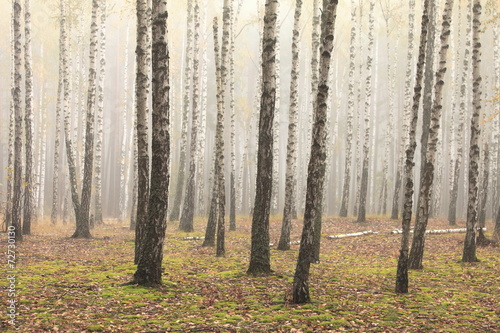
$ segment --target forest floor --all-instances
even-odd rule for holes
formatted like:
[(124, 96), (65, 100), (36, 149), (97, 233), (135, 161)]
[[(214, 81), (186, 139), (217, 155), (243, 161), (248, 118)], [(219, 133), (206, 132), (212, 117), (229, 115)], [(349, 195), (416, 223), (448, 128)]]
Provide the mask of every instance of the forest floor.
[[(236, 232), (226, 232), (226, 258), (215, 258), (214, 249), (201, 247), (202, 240), (185, 241), (184, 236), (203, 236), (205, 220), (197, 220), (194, 233), (188, 235), (177, 230), (177, 223), (169, 223), (164, 254), (164, 286), (156, 289), (124, 284), (130, 281), (135, 270), (133, 263), (134, 233), (117, 221), (109, 221), (93, 230), (94, 240), (71, 240), (72, 226), (54, 228), (49, 225), (36, 224), (33, 236), (27, 236), (22, 244), (17, 244), (17, 309), (16, 328), (11, 327), (5, 318), (7, 301), (6, 278), (0, 280), (2, 311), (0, 331), (43, 332), (500, 332), (500, 248), (490, 246), (478, 249), (479, 263), (468, 264), (460, 263), (464, 233), (427, 235), (423, 270), (410, 271), (410, 292), (401, 296), (394, 293), (395, 275), (401, 235), (389, 233), (400, 226), (400, 222), (380, 217), (370, 217), (367, 223), (355, 223), (352, 219), (324, 218), (323, 235), (372, 230), (379, 234), (339, 239), (322, 238), (321, 263), (312, 265), (310, 281), (312, 303), (304, 305), (290, 305), (290, 293), (299, 245), (292, 245), (292, 250), (285, 252), (272, 249), (271, 264), (275, 274), (265, 277), (250, 277), (246, 275), (250, 249), (250, 217), (239, 217)], [(271, 218), (271, 241), (277, 245), (281, 224), (280, 218)], [(431, 219), (428, 229), (449, 229), (445, 220)], [(293, 222), (292, 240), (299, 240), (303, 220)], [(491, 236), (492, 222), (488, 220), (486, 236)], [(3, 241), (4, 253), (8, 245)]]

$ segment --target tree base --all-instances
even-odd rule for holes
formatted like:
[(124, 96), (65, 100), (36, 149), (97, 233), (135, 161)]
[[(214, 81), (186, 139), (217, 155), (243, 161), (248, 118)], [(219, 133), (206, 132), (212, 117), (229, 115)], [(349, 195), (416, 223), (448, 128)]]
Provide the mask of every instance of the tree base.
[(75, 232), (71, 237), (71, 238), (78, 239), (91, 239), (93, 238), (90, 232)]
[(247, 275), (254, 276), (267, 276), (272, 274), (273, 273), (273, 269), (272, 271), (269, 266), (267, 267), (259, 265), (250, 265), (249, 269), (247, 271)]

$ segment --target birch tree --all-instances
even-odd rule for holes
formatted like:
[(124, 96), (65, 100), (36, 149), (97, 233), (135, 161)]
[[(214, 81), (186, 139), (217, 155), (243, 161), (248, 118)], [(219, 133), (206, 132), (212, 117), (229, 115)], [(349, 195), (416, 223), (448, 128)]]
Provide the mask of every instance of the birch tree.
[(450, 195), (450, 202), (448, 214), (448, 220), (450, 225), (456, 225), (456, 217), (460, 171), (462, 166), (463, 150), (464, 143), (463, 142), (465, 118), (465, 110), (467, 106), (467, 99), (469, 87), (468, 81), (470, 69), (470, 55), (472, 23), (472, 19), (471, 15), (472, 11), (472, 0), (468, 0), (467, 11), (466, 43), (464, 51), (463, 67), (460, 90), (460, 101), (459, 118), (457, 132), (457, 154), (454, 166), (453, 175), (454, 175), (453, 184)]
[(478, 202), (479, 202), (478, 215), (478, 229), (477, 244), (480, 246), (486, 246), (489, 242), (486, 238), (483, 229), (485, 227), (486, 217), (486, 204), (488, 200), (489, 171), (490, 167), (490, 154), (488, 142), (484, 143), (483, 153), (482, 174), (481, 181), (482, 181), (480, 194)]
[(295, 6), (292, 46), (292, 62), (290, 88), (290, 98), (289, 117), (287, 150), (285, 184), (285, 199), (282, 226), (280, 238), (278, 246), (278, 250), (290, 250), (290, 238), (292, 214), (296, 192), (296, 181), (297, 145), (297, 129), (299, 101), (298, 90), (298, 81), (300, 68), (299, 65), (299, 51), (300, 29), (300, 19), (302, 7), (302, 0), (297, 0)]
[(356, 7), (353, 0), (351, 2), (351, 27), (349, 59), (349, 88), (348, 101), (347, 120), (346, 129), (347, 133), (346, 142), (346, 153), (343, 185), (341, 207), (339, 215), (342, 217), (346, 217), (348, 213), (349, 200), (351, 181), (352, 148), (353, 130), (353, 118), (355, 102), (354, 99), (354, 83), (356, 52)]
[(369, 147), (370, 133), (370, 119), (371, 105), (372, 83), (372, 66), (374, 54), (373, 50), (374, 38), (374, 12), (375, 2), (372, 0), (370, 1), (369, 24), (368, 47), (367, 51), (368, 55), (367, 59), (366, 68), (365, 96), (364, 125), (365, 123), (364, 130), (363, 159), (360, 187), (360, 195), (357, 222), (366, 222), (366, 203), (368, 187), (368, 178), (369, 156), (370, 151)]
[[(382, 174), (382, 182), (380, 200), (380, 212), (383, 216), (386, 214), (387, 206), (389, 171), (390, 148), (393, 140), (395, 99), (395, 77), (392, 75), (393, 71), (391, 59), (387, 63), (388, 90), (389, 100), (389, 111), (384, 147), (384, 156)], [(381, 8), (383, 12), (385, 24), (387, 43), (386, 47), (388, 56), (391, 55), (390, 36), (391, 32), (390, 28), (391, 10), (388, 5), (384, 8), (381, 1)]]
[(179, 220), (181, 209), (182, 197), (184, 186), (186, 162), (187, 139), (188, 135), (188, 128), (190, 104), (192, 72), (191, 74), (193, 53), (193, 0), (187, 0), (187, 21), (186, 25), (187, 33), (186, 49), (185, 54), (184, 81), (183, 110), (182, 116), (181, 133), (179, 168), (177, 174), (177, 180), (175, 193), (175, 197), (169, 218), (171, 221), (175, 221)]
[[(12, 215), (12, 196), (14, 160), (14, 138), (15, 116), (14, 99), (12, 95), (11, 97), (9, 105), (9, 131), (8, 146), (7, 169), (6, 199), (6, 204), (4, 216), (4, 222), (5, 232), (11, 223)], [(14, 78), (15, 70), (15, 58), (14, 21), (14, 7), (12, 6), (10, 33), (10, 49), (11, 53), (10, 62), (11, 67), (10, 76), (10, 85), (11, 93), (15, 88), (15, 82)]]
[(193, 221), (195, 210), (195, 190), (197, 155), (197, 138), (199, 127), (199, 117), (200, 113), (199, 100), (199, 51), (200, 27), (199, 8), (198, 1), (195, 0), (194, 5), (194, 50), (193, 55), (192, 80), (193, 84), (192, 107), (191, 136), (190, 158), (189, 171), (186, 187), (186, 193), (184, 197), (183, 209), (182, 212), (179, 225), (179, 229), (185, 232), (194, 232)]
[[(126, 157), (127, 129), (128, 100), (129, 87), (128, 86), (128, 80), (129, 40), (129, 25), (127, 22), (127, 26), (125, 36), (124, 65), (124, 96), (122, 114), (122, 131), (120, 155), (120, 194), (119, 203), (120, 219), (124, 220), (127, 214), (126, 210), (127, 206), (128, 190), (128, 185), (126, 181), (127, 177), (126, 172)], [(130, 149), (129, 151), (134, 150)]]
[(163, 248), (165, 236), (168, 202), (169, 168), (170, 151), (169, 114), (170, 103), (169, 98), (169, 56), (167, 36), (167, 0), (153, 0), (152, 13), (152, 71), (153, 75), (152, 94), (153, 107), (152, 112), (152, 147), (151, 186), (147, 212), (148, 217), (143, 229), (144, 235), (143, 243), (140, 248), (142, 252), (139, 257), (137, 269), (135, 273), (133, 282), (142, 285), (159, 285), (163, 282), (161, 276), (162, 270)]
[(235, 45), (235, 33), (234, 31), (236, 23), (236, 17), (238, 13), (234, 13), (234, 7), (233, 0), (230, 0), (229, 4), (230, 26), (229, 36), (230, 34), (229, 65), (229, 98), (230, 120), (230, 155), (231, 160), (230, 165), (231, 166), (230, 173), (230, 204), (229, 229), (232, 231), (236, 230), (236, 204), (237, 200), (236, 195), (236, 131), (235, 95), (235, 71), (234, 69), (235, 65), (234, 61)]
[(95, 158), (95, 183), (94, 206), (95, 212), (94, 214), (95, 224), (103, 224), (102, 207), (102, 157), (103, 135), (104, 98), (104, 90), (106, 67), (106, 0), (101, 0), (100, 7), (100, 13), (99, 30), (100, 34), (98, 44), (99, 42), (99, 72), (97, 80), (97, 96), (96, 135)]
[(473, 106), (472, 110), (470, 143), (469, 154), (469, 169), (468, 192), (466, 231), (462, 260), (464, 262), (477, 262), (476, 251), (476, 232), (478, 213), (478, 193), (479, 163), (480, 155), (479, 140), (481, 132), (480, 125), (481, 103), (481, 78), (480, 67), (481, 57), (480, 28), (481, 24), (480, 19), (482, 8), (480, 0), (473, 0), (473, 30), (472, 71), (473, 83), (472, 96)]
[(332, 56), (335, 24), (338, 0), (324, 1), (321, 29), (321, 39), (322, 43), (320, 52), (319, 77), (317, 91), (315, 98), (315, 111), (311, 149), (311, 156), (308, 167), (306, 202), (302, 235), (292, 290), (293, 304), (310, 303), (309, 284), (310, 263), (315, 260), (315, 249), (314, 236), (317, 226), (321, 226), (322, 210), (322, 200), (325, 174), (326, 142), (328, 131), (326, 124), (329, 88), (328, 84), (330, 64)]
[(84, 170), (83, 174), (82, 189), (80, 208), (78, 213), (76, 229), (73, 238), (90, 238), (89, 221), (91, 193), (92, 189), (92, 180), (94, 156), (94, 109), (96, 102), (96, 90), (97, 80), (96, 67), (98, 42), (97, 31), (97, 14), (99, 10), (99, 0), (93, 0), (92, 5), (92, 14), (91, 31), (89, 55), (90, 62), (89, 66), (87, 99), (86, 114), (85, 139)]
[(63, 32), (65, 28), (63, 23), (65, 18), (61, 7), (60, 28), (59, 51), (59, 69), (58, 71), (59, 75), (57, 92), (57, 96), (55, 118), (55, 133), (54, 154), (52, 192), (52, 201), (51, 220), (52, 224), (56, 224), (59, 214), (59, 182), (60, 148), (61, 126), (61, 108), (62, 102), (61, 98), (63, 93), (64, 86), (63, 85), (63, 50), (64, 46), (63, 37)]
[(35, 190), (34, 182), (33, 147), (33, 136), (34, 132), (33, 125), (33, 84), (32, 61), (31, 36), (31, 17), (30, 0), (25, 0), (24, 7), (25, 38), (24, 51), (25, 79), (25, 112), (24, 116), (25, 124), (25, 163), (26, 167), (24, 181), (26, 185), (24, 191), (23, 224), (23, 235), (31, 235), (31, 224), (35, 211), (35, 202), (34, 198)]
[(13, 9), (14, 15), (13, 19), (14, 29), (14, 88), (12, 91), (12, 95), (14, 106), (15, 125), (14, 144), (14, 162), (12, 208), (12, 217), (11, 224), (15, 229), (15, 237), (16, 241), (23, 241), (21, 226), (21, 221), (22, 207), (21, 203), (22, 195), (22, 118), (21, 82), (22, 78), (21, 69), (22, 54), (21, 45), (21, 5), (20, 0), (14, 0), (13, 5)]
[(269, 218), (271, 205), (273, 167), (273, 119), (275, 110), (276, 86), (276, 41), (278, 0), (266, 0), (263, 35), (262, 54), (262, 92), (260, 104), (260, 111), (257, 162), (256, 191), (252, 221), (251, 251), (249, 267), (246, 273), (252, 275), (267, 274), (271, 273), (270, 262), (269, 235)]
[(213, 22), (213, 32), (214, 48), (215, 68), (217, 91), (216, 99), (217, 105), (217, 120), (215, 138), (215, 142), (216, 146), (213, 161), (214, 164), (212, 173), (213, 175), (213, 181), (210, 205), (209, 210), (209, 214), (206, 228), (204, 241), (202, 245), (204, 247), (208, 246), (212, 247), (215, 246), (219, 201), (218, 195), (219, 193), (219, 178), (217, 175), (217, 170), (220, 169), (218, 156), (219, 150), (219, 127), (223, 124), (219, 124), (219, 113), (221, 113), (221, 102), (222, 104), (220, 93), (222, 89), (220, 77), (221, 76), (220, 69), (221, 71), (219, 56), (220, 58), (218, 30), (218, 22), (217, 17), (214, 17)]
[(402, 224), (402, 233), (400, 253), (398, 260), (395, 293), (408, 293), (408, 257), (409, 251), (410, 229), (412, 215), (414, 183), (413, 171), (416, 146), (416, 134), (418, 118), (418, 112), (420, 104), (425, 58), (425, 53), (427, 45), (427, 37), (429, 26), (429, 4), (430, 0), (425, 0), (423, 6), (423, 11), (421, 23), (421, 30), (419, 50), (415, 81), (412, 109), (411, 108), (408, 142), (408, 148), (406, 149), (405, 172), (404, 189), (405, 189)]
[[(61, 55), (63, 88), (63, 107), (62, 107), (64, 118), (64, 137), (67, 165), (68, 165), (69, 187), (76, 220), (77, 226), (81, 226), (81, 202), (80, 195), (78, 191), (77, 172), (75, 160), (75, 153), (73, 145), (70, 124), (71, 115), (70, 100), (71, 89), (70, 80), (70, 59), (68, 56), (68, 43), (66, 5), (64, 0), (61, 0), (60, 4), (62, 21), (61, 19), (61, 42), (63, 46)], [(66, 219), (64, 213), (68, 211), (67, 197), (66, 195), (63, 213), (63, 224)], [(87, 236), (90, 237), (90, 233), (87, 226)]]
[(135, 241), (135, 258), (134, 262), (138, 263), (142, 249), (144, 229), (148, 216), (147, 207), (149, 200), (149, 172), (150, 168), (149, 164), (148, 143), (148, 105), (150, 64), (149, 57), (149, 23), (151, 18), (151, 14), (148, 0), (137, 0), (137, 30), (136, 61), (136, 107), (137, 155), (137, 189)]
[(229, 0), (224, 0), (223, 5), (223, 25), (222, 48), (220, 58), (220, 65), (219, 78), (221, 90), (220, 91), (220, 100), (217, 118), (217, 128), (218, 132), (217, 149), (217, 153), (216, 158), (220, 161), (218, 162), (219, 168), (217, 171), (218, 183), (217, 235), (216, 254), (217, 257), (223, 257), (225, 253), (225, 205), (226, 201), (224, 172), (225, 168), (224, 153), (224, 139), (223, 141), (224, 125), (225, 99), (228, 69), (227, 68), (230, 49), (230, 25), (232, 20), (231, 15), (232, 4), (230, 7)]
[[(435, 75), (434, 94), (434, 98), (432, 110), (430, 117), (430, 126), (428, 129), (428, 144), (420, 187), (417, 218), (415, 223), (415, 227), (411, 250), (409, 257), (409, 268), (414, 269), (421, 269), (425, 240), (425, 233), (429, 217), (431, 196), (432, 188), (434, 179), (437, 148), (439, 137), (440, 122), (442, 110), (444, 79), (447, 67), (447, 54), (449, 47), (448, 41), (450, 34), (450, 28), (452, 20), (452, 16), (453, 0), (446, 0), (440, 39), (441, 43), (438, 68)], [(428, 47), (432, 46), (429, 43)]]
[(392, 204), (391, 219), (397, 219), (399, 215), (400, 197), (400, 191), (402, 186), (403, 174), (405, 172), (404, 167), (405, 155), (408, 143), (409, 121), (412, 106), (411, 103), (411, 90), (413, 58), (414, 42), (415, 8), (415, 0), (409, 0), (409, 15), (408, 19), (409, 23), (408, 34), (408, 45), (405, 81), (404, 98), (404, 111), (402, 123), (402, 136), (397, 169)]

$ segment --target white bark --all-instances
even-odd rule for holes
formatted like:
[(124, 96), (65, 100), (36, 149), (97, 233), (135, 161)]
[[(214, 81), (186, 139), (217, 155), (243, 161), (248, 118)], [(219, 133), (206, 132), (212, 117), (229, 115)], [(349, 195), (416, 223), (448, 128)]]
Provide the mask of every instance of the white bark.
[(129, 24), (127, 24), (125, 40), (124, 61), (124, 97), (122, 107), (122, 132), (120, 156), (120, 190), (119, 207), (120, 219), (123, 220), (126, 218), (127, 214), (128, 192), (127, 171), (127, 166), (130, 160), (126, 158), (126, 152), (127, 148), (126, 144), (128, 135), (127, 131), (128, 113), (128, 95), (129, 91), (128, 82), (128, 65), (129, 51), (128, 53), (129, 45)]
[(102, 1), (99, 7), (100, 11), (100, 15), (99, 30), (100, 34), (99, 41), (99, 55), (100, 61), (98, 79), (97, 104), (96, 115), (96, 128), (95, 165), (94, 163), (95, 173), (94, 179), (95, 184), (94, 205), (95, 211), (94, 220), (96, 224), (103, 224), (102, 207), (102, 155), (103, 133), (104, 98), (105, 69), (106, 65), (106, 0), (100, 0)]

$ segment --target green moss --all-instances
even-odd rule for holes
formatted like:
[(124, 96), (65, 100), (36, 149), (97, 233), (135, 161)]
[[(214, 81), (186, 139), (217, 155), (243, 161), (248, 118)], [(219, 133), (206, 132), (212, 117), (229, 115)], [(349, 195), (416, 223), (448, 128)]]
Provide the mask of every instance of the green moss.
[(92, 325), (87, 327), (87, 330), (91, 332), (97, 332), (104, 331), (104, 328), (100, 325)]

